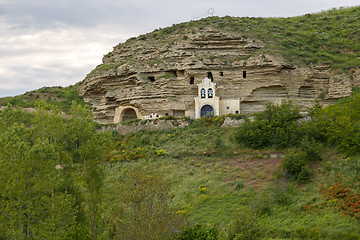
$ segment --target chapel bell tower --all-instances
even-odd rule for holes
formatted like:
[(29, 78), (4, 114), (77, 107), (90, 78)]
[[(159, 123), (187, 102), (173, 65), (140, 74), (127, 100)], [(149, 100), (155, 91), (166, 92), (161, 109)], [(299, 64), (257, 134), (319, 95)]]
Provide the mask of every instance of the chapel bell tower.
[(220, 106), (220, 97), (216, 96), (216, 83), (212, 82), (210, 78), (206, 77), (202, 81), (198, 86), (198, 95), (195, 99), (195, 119), (208, 115), (218, 116), (220, 112), (219, 110)]

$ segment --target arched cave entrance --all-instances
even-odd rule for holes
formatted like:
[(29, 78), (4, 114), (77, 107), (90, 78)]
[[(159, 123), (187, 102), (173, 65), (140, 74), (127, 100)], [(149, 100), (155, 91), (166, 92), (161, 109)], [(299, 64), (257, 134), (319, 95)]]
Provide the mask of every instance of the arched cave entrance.
[(201, 109), (201, 115), (200, 115), (201, 117), (209, 115), (214, 115), (214, 108), (212, 106), (208, 105), (204, 105)]
[(128, 108), (124, 110), (123, 111), (121, 115), (121, 121), (129, 121), (135, 119), (137, 119), (137, 115), (134, 109), (130, 108)]

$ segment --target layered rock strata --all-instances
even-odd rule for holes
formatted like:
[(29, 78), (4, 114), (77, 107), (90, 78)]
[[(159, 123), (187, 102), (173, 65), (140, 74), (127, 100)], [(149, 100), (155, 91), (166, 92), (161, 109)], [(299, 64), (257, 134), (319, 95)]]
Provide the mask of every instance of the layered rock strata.
[(303, 110), (312, 105), (317, 98), (321, 100), (326, 104), (349, 95), (353, 86), (359, 85), (359, 71), (352, 76), (335, 74), (327, 65), (321, 65), (305, 67), (294, 67), (280, 57), (268, 55), (264, 53), (265, 44), (255, 39), (246, 39), (234, 33), (229, 33), (209, 28), (205, 28), (185, 36), (175, 35), (159, 38), (148, 35), (141, 36), (136, 39), (131, 39), (117, 47), (103, 58), (103, 63), (91, 72), (79, 87), (79, 94), (93, 106), (95, 119), (101, 123), (117, 122), (123, 120), (126, 111), (138, 118), (145, 118), (150, 115), (157, 116), (173, 115), (194, 117), (194, 99), (198, 94), (197, 84), (201, 82), (204, 77), (212, 78), (216, 84), (217, 95), (222, 99), (240, 98), (240, 113), (251, 113), (263, 110), (267, 103), (280, 103), (282, 99), (292, 100), (296, 104), (300, 105)]

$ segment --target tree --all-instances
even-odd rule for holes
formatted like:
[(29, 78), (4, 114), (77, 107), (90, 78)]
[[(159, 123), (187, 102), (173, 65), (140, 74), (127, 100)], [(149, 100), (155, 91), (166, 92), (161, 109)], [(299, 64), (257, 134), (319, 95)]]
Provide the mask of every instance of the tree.
[(100, 214), (98, 210), (99, 206), (101, 203), (103, 181), (104, 175), (101, 161), (105, 159), (110, 143), (110, 135), (106, 132), (101, 132), (97, 129), (91, 113), (88, 109), (73, 102), (71, 110), (71, 115), (70, 122), (67, 129), (68, 147), (72, 153), (73, 157), (73, 161), (82, 164), (84, 171), (85, 187), (87, 203), (89, 210), (89, 214), (91, 234), (91, 239), (96, 239), (100, 233), (100, 227), (98, 226), (100, 223)]
[(103, 175), (101, 161), (105, 156), (110, 137), (106, 132), (99, 132), (88, 109), (74, 104), (71, 119), (62, 119), (60, 111), (44, 102), (40, 101), (37, 105), (35, 113), (30, 118), (21, 111), (10, 106), (4, 111), (0, 111), (0, 224), (0, 238), (8, 239), (83, 239), (96, 238), (99, 231), (97, 224), (100, 220), (100, 214), (97, 209), (101, 202), (101, 192)]
[(24, 124), (15, 123), (5, 131), (1, 133), (0, 160), (0, 209), (1, 213), (0, 230), (0, 236), (12, 239), (64, 239), (71, 231), (72, 227), (75, 223), (76, 210), (74, 207), (74, 200), (72, 196), (66, 193), (57, 191), (57, 179), (59, 176), (55, 167), (60, 157), (55, 150), (54, 146), (43, 140), (39, 139), (32, 139), (30, 130), (26, 128)]
[(136, 169), (136, 170), (129, 172), (126, 178), (126, 185), (124, 188), (122, 198), (123, 201), (121, 206), (112, 219), (112, 223), (114, 226), (113, 234), (115, 239), (134, 239), (141, 240), (170, 239), (173, 232), (175, 232), (182, 228), (185, 224), (185, 219), (175, 213), (175, 212), (170, 206), (171, 195), (169, 194), (170, 190), (167, 184), (157, 175), (146, 171), (142, 169)]

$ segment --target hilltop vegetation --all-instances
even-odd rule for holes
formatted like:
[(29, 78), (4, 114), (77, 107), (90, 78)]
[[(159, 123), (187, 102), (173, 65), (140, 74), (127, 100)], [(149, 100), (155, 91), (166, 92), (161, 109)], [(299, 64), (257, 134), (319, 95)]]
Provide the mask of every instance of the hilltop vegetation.
[[(310, 111), (312, 121), (299, 121), (298, 108), (287, 101), (278, 106), (268, 106), (265, 112), (256, 114), (253, 121), (247, 120), (239, 129), (221, 128), (224, 117), (206, 117), (192, 122), (188, 127), (157, 131), (142, 131), (128, 135), (119, 135), (114, 131), (109, 133), (98, 131), (99, 125), (93, 123), (88, 110), (74, 103), (71, 112), (71, 118), (62, 119), (59, 110), (43, 102), (37, 103), (37, 112), (28, 114), (10, 107), (0, 112), (1, 123), (0, 168), (1, 173), (0, 196), (1, 219), (0, 224), (0, 235), (3, 239), (190, 239), (358, 239), (360, 235), (358, 226), (360, 214), (360, 164), (358, 135), (360, 94), (356, 90), (352, 96), (326, 108), (316, 104)], [(264, 136), (260, 142), (256, 136)], [(284, 140), (275, 142), (273, 138)]]
[[(235, 33), (240, 34), (245, 38), (260, 40), (265, 43), (265, 49), (260, 50), (257, 54), (266, 53), (282, 57), (294, 65), (305, 66), (318, 63), (324, 63), (328, 64), (333, 68), (343, 70), (350, 70), (360, 67), (360, 43), (359, 39), (360, 33), (360, 7), (351, 7), (347, 8), (333, 9), (327, 11), (301, 16), (284, 18), (238, 17), (210, 17), (195, 21), (191, 21), (156, 30), (150, 33), (134, 38), (129, 39), (127, 42), (120, 44), (113, 49), (116, 50), (133, 43), (136, 41), (169, 42), (174, 41), (189, 41), (190, 37), (198, 33), (198, 31), (204, 28), (212, 28)], [(117, 64), (104, 65), (100, 65), (99, 68), (116, 67), (127, 62), (133, 64), (135, 60), (129, 56), (128, 60)], [(113, 55), (112, 51), (104, 57), (110, 59)]]
[(0, 106), (5, 106), (9, 105), (25, 108), (35, 108), (36, 104), (39, 100), (44, 100), (49, 104), (55, 106), (61, 110), (66, 112), (70, 111), (72, 103), (74, 102), (83, 106), (85, 106), (85, 102), (79, 95), (76, 88), (77, 85), (72, 85), (67, 87), (44, 87), (37, 90), (31, 91), (24, 94), (12, 97), (8, 97), (0, 98)]

